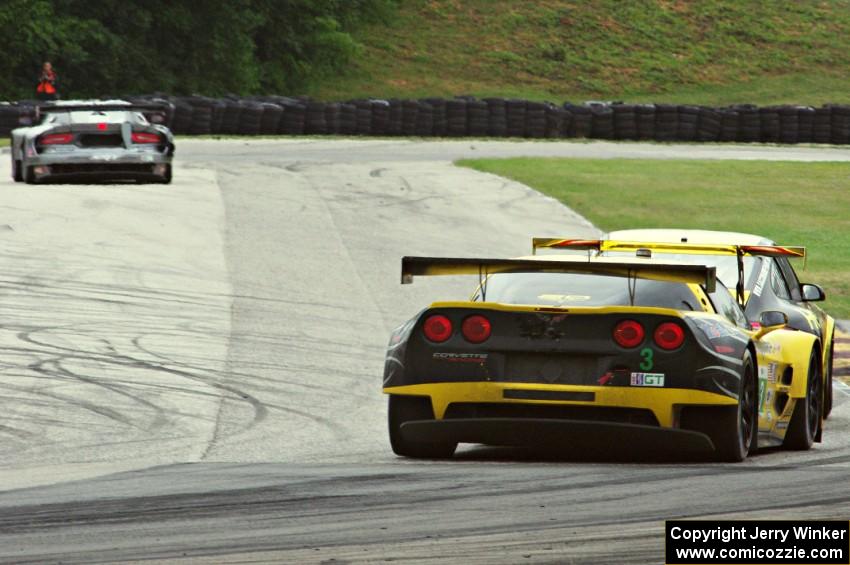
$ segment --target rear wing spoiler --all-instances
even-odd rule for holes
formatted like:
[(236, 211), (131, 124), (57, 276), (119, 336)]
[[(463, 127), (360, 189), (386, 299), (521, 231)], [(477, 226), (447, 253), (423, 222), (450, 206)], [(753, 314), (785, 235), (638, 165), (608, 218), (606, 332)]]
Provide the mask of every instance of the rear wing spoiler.
[(533, 238), (533, 255), (541, 248), (598, 251), (635, 251), (642, 249), (664, 253), (702, 254), (713, 255), (733, 255), (802, 258), (806, 258), (806, 248), (801, 246), (753, 245), (709, 244), (653, 242), (640, 242), (608, 240), (569, 239), (553, 238)]
[(169, 109), (169, 104), (165, 103), (154, 103), (128, 103), (122, 104), (116, 103), (66, 104), (44, 103), (36, 105), (36, 117), (40, 117), (42, 114), (84, 111), (121, 111), (140, 112), (144, 114), (149, 121), (153, 123), (164, 124), (167, 120), (167, 116)]
[(608, 240), (571, 239), (555, 238), (533, 238), (533, 255), (541, 248), (595, 251), (599, 253), (606, 251), (630, 251), (647, 250), (651, 252), (668, 253), (718, 255), (731, 255), (737, 257), (738, 279), (736, 286), (736, 295), (739, 303), (744, 306), (746, 301), (744, 291), (744, 266), (743, 257), (748, 256), (798, 258), (806, 258), (806, 248), (801, 246), (752, 245), (714, 244), (651, 242), (640, 242)]
[(418, 257), (407, 256), (402, 258), (401, 284), (411, 284), (415, 276), (478, 275), (482, 282), (489, 274), (506, 273), (555, 272), (564, 273), (593, 274), (674, 282), (697, 284), (703, 285), (707, 292), (714, 292), (716, 287), (716, 268), (700, 265), (653, 263), (642, 265), (638, 263), (590, 261), (589, 262), (527, 259), (458, 258)]

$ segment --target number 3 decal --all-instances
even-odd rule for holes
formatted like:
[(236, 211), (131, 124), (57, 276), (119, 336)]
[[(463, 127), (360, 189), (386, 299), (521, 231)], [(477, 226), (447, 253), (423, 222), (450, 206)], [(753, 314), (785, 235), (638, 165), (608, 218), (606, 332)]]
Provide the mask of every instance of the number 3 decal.
[(644, 361), (640, 365), (640, 369), (644, 371), (648, 371), (652, 369), (654, 365), (653, 356), (653, 350), (647, 347), (641, 350), (640, 354)]

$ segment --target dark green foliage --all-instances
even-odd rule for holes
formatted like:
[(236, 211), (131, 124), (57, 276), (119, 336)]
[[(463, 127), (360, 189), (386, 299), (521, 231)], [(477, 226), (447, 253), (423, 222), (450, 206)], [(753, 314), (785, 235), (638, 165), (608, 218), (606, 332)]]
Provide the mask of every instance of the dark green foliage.
[(0, 33), (6, 46), (0, 60), (0, 99), (32, 98), (42, 62), (50, 59), (59, 74), (59, 89), (62, 97), (102, 96), (159, 91), (177, 94), (199, 93), (208, 95), (270, 93), (296, 93), (315, 80), (341, 70), (360, 47), (348, 33), (362, 22), (386, 19), (393, 13), (397, 0), (145, 0), (5, 0), (0, 3)]

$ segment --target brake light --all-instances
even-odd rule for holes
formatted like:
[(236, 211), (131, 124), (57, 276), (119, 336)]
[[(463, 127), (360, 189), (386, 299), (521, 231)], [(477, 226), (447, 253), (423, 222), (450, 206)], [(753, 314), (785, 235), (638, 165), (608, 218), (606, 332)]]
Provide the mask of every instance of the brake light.
[(467, 341), (477, 344), (485, 341), (491, 336), (491, 324), (489, 320), (483, 316), (479, 315), (473, 315), (466, 318), (462, 324), (462, 334)]
[(69, 133), (62, 133), (58, 134), (48, 134), (43, 136), (38, 139), (38, 145), (59, 145), (68, 144), (72, 143), (74, 138), (73, 134)]
[(154, 144), (159, 143), (161, 139), (159, 135), (150, 133), (142, 132), (133, 132), (131, 135), (131, 139), (133, 143), (142, 144)]
[(432, 315), (426, 319), (423, 326), (423, 330), (426, 338), (433, 342), (441, 343), (449, 339), (452, 334), (452, 323), (448, 318), (442, 315)]
[(664, 322), (657, 327), (654, 333), (654, 340), (657, 345), (663, 349), (668, 350), (672, 350), (681, 346), (684, 341), (685, 334), (681, 326), (672, 322)]
[(97, 129), (101, 131), (103, 131), (107, 130), (108, 126), (106, 123), (98, 123), (97, 125)]
[(639, 322), (632, 320), (623, 320), (617, 324), (613, 332), (613, 338), (621, 347), (628, 348), (635, 348), (643, 342), (645, 334), (643, 326)]

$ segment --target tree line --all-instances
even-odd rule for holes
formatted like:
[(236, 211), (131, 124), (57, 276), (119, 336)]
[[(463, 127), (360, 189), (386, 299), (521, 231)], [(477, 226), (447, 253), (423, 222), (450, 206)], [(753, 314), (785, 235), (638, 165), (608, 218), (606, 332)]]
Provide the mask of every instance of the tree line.
[(340, 71), (356, 54), (359, 46), (350, 33), (360, 24), (391, 19), (398, 0), (1, 0), (0, 5), (0, 33), (6, 47), (0, 55), (0, 99), (33, 99), (42, 61), (51, 61), (59, 74), (59, 91), (63, 98), (158, 92), (220, 96), (225, 94), (296, 93), (312, 82)]

